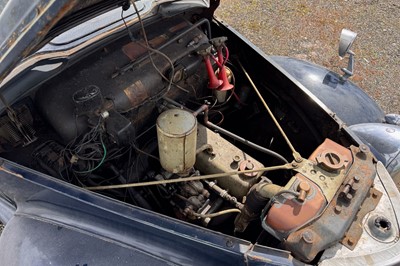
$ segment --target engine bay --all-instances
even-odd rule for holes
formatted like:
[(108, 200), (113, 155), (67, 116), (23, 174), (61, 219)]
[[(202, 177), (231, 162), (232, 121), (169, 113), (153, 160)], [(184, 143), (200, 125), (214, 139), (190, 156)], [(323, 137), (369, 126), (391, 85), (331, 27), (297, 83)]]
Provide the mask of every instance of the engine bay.
[[(334, 137), (321, 133), (308, 123), (299, 109), (289, 103), (266, 84), (261, 84), (263, 95), (259, 95), (240, 62), (246, 55), (229, 43), (225, 36), (211, 36), (208, 20), (191, 21), (177, 17), (146, 26), (146, 31), (138, 29), (84, 57), (13, 105), (0, 118), (0, 148), (1, 156), (61, 180), (149, 210), (264, 245), (290, 250), (300, 261), (311, 262), (317, 260), (323, 250), (338, 242), (353, 250), (362, 233), (350, 236), (345, 233), (358, 226), (360, 217), (355, 217), (368, 200), (368, 208), (374, 208), (383, 194), (372, 186), (375, 175), (375, 160), (366, 146), (355, 147), (341, 136)], [(331, 221), (335, 221), (335, 231), (328, 228)]]

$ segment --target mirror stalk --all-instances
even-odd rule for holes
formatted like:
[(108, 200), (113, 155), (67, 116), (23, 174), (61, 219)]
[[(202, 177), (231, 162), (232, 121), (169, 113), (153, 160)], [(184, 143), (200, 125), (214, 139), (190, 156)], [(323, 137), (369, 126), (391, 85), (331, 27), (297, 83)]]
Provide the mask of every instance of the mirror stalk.
[(355, 54), (351, 51), (350, 50), (347, 52), (349, 55), (349, 59), (347, 68), (341, 68), (341, 69), (344, 73), (344, 75), (342, 77), (343, 80), (347, 80), (349, 77), (353, 76), (354, 62), (355, 61), (354, 58)]

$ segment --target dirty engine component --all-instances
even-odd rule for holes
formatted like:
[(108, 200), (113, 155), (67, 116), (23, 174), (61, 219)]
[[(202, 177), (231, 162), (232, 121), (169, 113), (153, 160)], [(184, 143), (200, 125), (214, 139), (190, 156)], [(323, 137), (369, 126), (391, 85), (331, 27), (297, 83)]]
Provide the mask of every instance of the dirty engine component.
[(196, 151), (197, 127), (197, 120), (190, 112), (179, 109), (172, 109), (164, 112), (159, 116), (156, 123), (158, 140), (159, 153), (161, 166), (167, 171), (175, 174), (186, 175), (191, 170), (195, 163)]
[[(264, 72), (250, 61), (256, 54), (243, 54), (242, 47), (229, 43), (231, 36), (211, 36), (210, 22), (206, 19), (198, 20), (186, 17), (165, 18), (156, 22), (146, 21), (146, 30), (133, 27), (114, 42), (102, 46), (38, 87), (30, 94), (28, 103), (23, 99), (8, 108), (0, 117), (0, 151), (4, 157), (74, 185), (97, 191), (103, 195), (165, 215), (205, 227), (224, 234), (240, 237), (249, 243), (286, 248), (296, 259), (309, 263), (316, 263), (322, 252), (336, 245), (351, 250), (364, 241), (397, 241), (397, 224), (391, 216), (373, 212), (380, 202), (382, 194), (376, 185), (377, 163), (366, 145), (355, 147), (354, 142), (341, 134), (332, 121), (319, 128), (295, 100), (296, 95), (280, 76)], [(365, 226), (371, 237), (363, 235)]]

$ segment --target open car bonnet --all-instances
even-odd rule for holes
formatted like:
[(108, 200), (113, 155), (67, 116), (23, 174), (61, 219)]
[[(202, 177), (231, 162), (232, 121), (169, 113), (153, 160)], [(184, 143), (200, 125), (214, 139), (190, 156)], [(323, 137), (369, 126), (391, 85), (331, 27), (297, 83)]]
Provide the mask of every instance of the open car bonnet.
[(0, 234), (0, 265), (107, 265), (156, 265), (164, 263), (184, 265), (303, 265), (307, 263), (322, 265), (392, 265), (400, 261), (399, 222), (400, 195), (392, 178), (400, 173), (400, 131), (399, 126), (384, 124), (384, 112), (359, 87), (333, 71), (297, 59), (266, 55), (231, 27), (212, 15), (220, 1), (124, 0), (33, 0), (0, 0), (4, 8), (0, 15), (0, 111), (0, 161), (0, 222), (5, 228)]
[[(61, 33), (63, 29), (68, 29), (70, 26), (106, 11), (119, 6), (123, 6), (127, 1), (123, 0), (92, 0), (88, 1), (66, 0), (49, 1), (43, 0), (0, 0), (0, 7), (3, 7), (0, 16), (0, 83), (20, 61), (43, 45), (43, 40)], [(188, 7), (194, 7), (198, 6), (209, 7), (209, 0), (182, 0), (176, 1), (167, 0), (161, 1), (145, 0), (143, 1), (136, 1), (139, 9), (144, 4), (154, 7), (166, 3), (171, 3), (175, 5), (179, 8), (183, 6)]]

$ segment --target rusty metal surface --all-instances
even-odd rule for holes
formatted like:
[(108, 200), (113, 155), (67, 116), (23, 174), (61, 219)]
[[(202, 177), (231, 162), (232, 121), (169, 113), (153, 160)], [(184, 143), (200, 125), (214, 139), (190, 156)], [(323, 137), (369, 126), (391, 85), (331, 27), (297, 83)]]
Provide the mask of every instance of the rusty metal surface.
[[(398, 217), (395, 213), (400, 210), (400, 194), (393, 182), (391, 177), (381, 162), (376, 163), (377, 174), (374, 180), (374, 188), (384, 192), (376, 208), (368, 214), (363, 220), (363, 233), (355, 249), (351, 250), (340, 243), (337, 243), (324, 251), (320, 259), (320, 265), (328, 266), (345, 265), (398, 265), (400, 254), (399, 229)], [(391, 225), (391, 229), (386, 231), (384, 235), (380, 234), (378, 236), (370, 226), (371, 219), (375, 223), (377, 217), (385, 218)], [(374, 229), (379, 229), (374, 225)]]
[(287, 237), (290, 233), (294, 231), (315, 219), (332, 199), (343, 182), (350, 167), (353, 161), (351, 151), (327, 138), (312, 154), (308, 160), (305, 160), (294, 170), (298, 172), (285, 186), (285, 190), (300, 192), (296, 198), (293, 194), (285, 193), (280, 195), (270, 209), (265, 222), (269, 226), (268, 231), (281, 240)]
[(184, 21), (180, 23), (171, 27), (167, 30), (170, 30), (168, 31), (172, 33), (177, 32), (187, 27), (188, 26), (189, 26), (187, 22), (185, 21)]
[[(376, 171), (375, 168), (373, 155), (367, 150), (361, 150), (357, 147), (351, 146), (354, 162), (344, 182), (340, 187), (334, 198), (320, 217), (311, 224), (289, 235), (284, 244), (286, 248), (294, 253), (301, 260), (309, 262), (313, 260), (318, 253), (341, 240), (345, 235), (359, 211), (365, 199), (369, 193), (374, 180)], [(354, 238), (354, 247), (357, 243)]]
[[(256, 169), (256, 166), (254, 165), (252, 160), (247, 159), (240, 162), (239, 166), (239, 170), (242, 171), (247, 170), (251, 170)], [(252, 172), (254, 173), (247, 173), (243, 175), (245, 175), (249, 177), (253, 177), (257, 176), (257, 172)], [(232, 159), (235, 160), (235, 158)]]
[(74, 8), (78, 1), (74, 0), (53, 1), (53, 2), (40, 0), (31, 2), (24, 3), (24, 1), (10, 1), (6, 6), (4, 10), (1, 14), (0, 21), (2, 26), (0, 46), (0, 83), (18, 62), (30, 54), (55, 24), (72, 9)]
[(138, 80), (123, 90), (124, 93), (129, 100), (131, 106), (136, 106), (140, 104), (144, 101), (150, 96), (151, 92), (150, 88), (144, 86), (142, 80)]
[[(310, 170), (310, 174), (307, 175), (307, 177), (320, 186), (328, 202), (332, 199), (336, 192), (339, 187), (343, 181), (353, 161), (352, 155), (350, 150), (340, 145), (329, 139), (326, 139), (312, 154), (309, 159), (317, 163), (319, 167), (317, 169), (314, 164), (312, 169)], [(337, 156), (338, 160), (332, 160), (333, 155)]]
[(8, 174), (12, 175), (16, 177), (24, 179), (23, 178), (25, 177), (21, 175), (21, 174), (13, 172), (13, 171), (3, 167), (4, 166), (0, 166), (0, 172), (2, 171)]
[(325, 199), (320, 189), (316, 185), (300, 174), (298, 174), (292, 178), (290, 187), (296, 190), (296, 187), (301, 185), (302, 182), (307, 182), (310, 186), (310, 190), (306, 197), (305, 201), (303, 202), (298, 201), (294, 195), (288, 194), (284, 194), (279, 197), (269, 211), (265, 222), (277, 233), (278, 233), (281, 239), (286, 236), (292, 231), (310, 221), (322, 211), (326, 204)]
[[(291, 179), (285, 187), (285, 189), (300, 192), (300, 194), (297, 198), (290, 194), (285, 194), (281, 195), (269, 210), (266, 222), (270, 227), (269, 231), (280, 239), (284, 238), (290, 233), (309, 222), (319, 215), (323, 209), (332, 199), (340, 186), (343, 182), (345, 175), (352, 163), (352, 156), (350, 150), (345, 148), (329, 139), (326, 139), (311, 155), (309, 159), (302, 162), (296, 170), (299, 173)], [(310, 188), (305, 191), (302, 184)]]
[(346, 167), (350, 166), (352, 160), (352, 156), (350, 150), (344, 147), (329, 139), (325, 139), (325, 141), (310, 155), (309, 159), (315, 161), (317, 161), (317, 157), (322, 153), (326, 151), (332, 151), (338, 154), (342, 157), (342, 161), (344, 162), (344, 166)]
[(160, 35), (156, 37), (151, 40), (149, 40), (149, 45), (153, 48), (159, 47), (160, 46), (166, 42), (169, 38), (166, 34), (161, 34), (163, 35)]
[(374, 210), (379, 202), (382, 196), (382, 192), (381, 192), (374, 188), (371, 188), (367, 195), (367, 196), (360, 210), (357, 214), (356, 218), (353, 222), (350, 227), (345, 234), (345, 237), (340, 241), (343, 245), (352, 250), (354, 249), (360, 238), (363, 232), (363, 227), (362, 222), (365, 215)]
[[(313, 152), (308, 161), (304, 161), (295, 171), (296, 171), (305, 176), (320, 187), (327, 201), (330, 202), (333, 198), (343, 181), (353, 161), (351, 151), (329, 139), (327, 139)], [(336, 164), (327, 162), (326, 156), (334, 154), (339, 158)], [(331, 167), (327, 167), (328, 163), (330, 166)], [(324, 157), (323, 161), (321, 157)], [(323, 163), (321, 164), (321, 159)]]
[(137, 42), (131, 42), (127, 44), (122, 47), (122, 50), (124, 53), (131, 61), (135, 61), (135, 60), (143, 55), (147, 52), (147, 49), (145, 47), (145, 42), (142, 40), (141, 40)]

